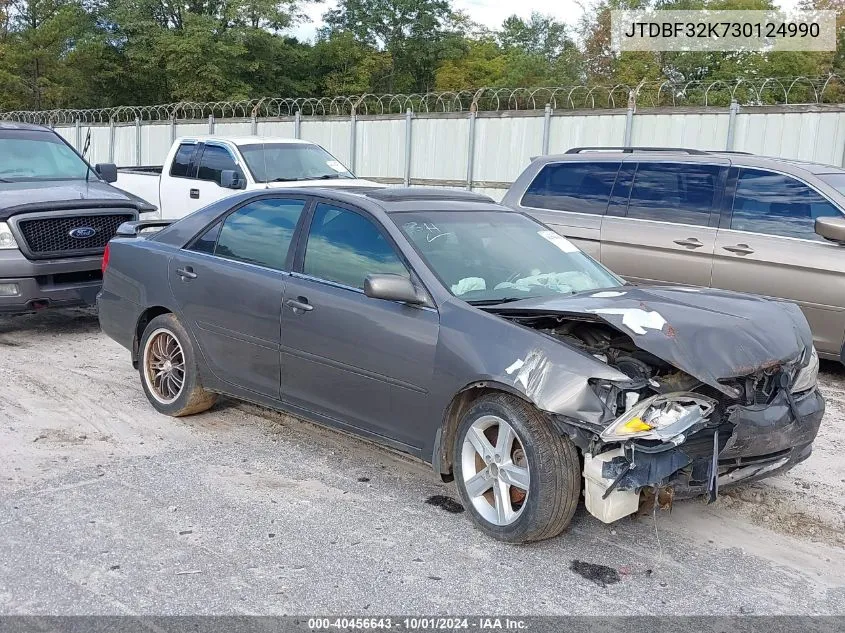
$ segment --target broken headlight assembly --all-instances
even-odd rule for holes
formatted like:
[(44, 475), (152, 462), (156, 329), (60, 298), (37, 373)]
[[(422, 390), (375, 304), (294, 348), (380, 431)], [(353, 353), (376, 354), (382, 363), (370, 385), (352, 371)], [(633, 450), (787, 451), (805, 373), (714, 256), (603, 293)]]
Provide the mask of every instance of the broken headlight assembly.
[(5, 249), (17, 249), (18, 245), (15, 238), (6, 222), (0, 222), (0, 250)]
[(791, 393), (798, 393), (810, 390), (816, 386), (819, 369), (819, 358), (815, 347), (813, 346), (808, 364), (800, 369), (790, 389)]
[(608, 426), (600, 435), (601, 439), (606, 442), (619, 442), (631, 439), (654, 440), (679, 444), (687, 439), (684, 434), (699, 423), (705, 423), (717, 404), (716, 400), (694, 393), (679, 392), (655, 395), (635, 404)]

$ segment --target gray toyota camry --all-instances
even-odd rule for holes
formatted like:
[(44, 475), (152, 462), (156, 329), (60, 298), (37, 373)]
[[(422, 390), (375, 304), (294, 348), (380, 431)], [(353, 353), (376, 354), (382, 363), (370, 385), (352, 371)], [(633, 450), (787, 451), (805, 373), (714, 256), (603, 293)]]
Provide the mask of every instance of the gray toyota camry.
[(637, 512), (641, 505), (700, 495), (715, 499), (721, 487), (782, 472), (808, 457), (825, 408), (816, 384), (818, 360), (806, 321), (796, 305), (735, 293), (683, 286), (629, 286), (548, 227), (473, 193), (430, 189), (337, 190), (314, 188), (242, 192), (174, 222), (146, 221), (125, 223), (106, 249), (99, 312), (102, 330), (128, 349), (150, 403), (160, 412), (175, 417), (206, 411), (221, 393), (280, 409), (373, 439), (429, 462), (442, 478), (453, 481), (473, 521), (489, 536), (513, 543), (555, 537), (568, 525), (583, 494), (586, 510), (606, 523)]

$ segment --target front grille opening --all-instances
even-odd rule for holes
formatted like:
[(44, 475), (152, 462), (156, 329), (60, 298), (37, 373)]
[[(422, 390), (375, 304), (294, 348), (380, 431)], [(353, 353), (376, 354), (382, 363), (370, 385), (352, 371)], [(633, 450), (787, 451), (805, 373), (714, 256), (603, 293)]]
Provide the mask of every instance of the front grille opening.
[(18, 228), (28, 248), (34, 255), (38, 256), (102, 251), (107, 243), (115, 234), (121, 223), (135, 219), (132, 213), (117, 214), (66, 216), (52, 218), (24, 219), (19, 221)]
[(36, 280), (39, 286), (55, 286), (102, 281), (102, 271), (98, 269), (96, 270), (80, 271), (76, 272), (37, 276)]

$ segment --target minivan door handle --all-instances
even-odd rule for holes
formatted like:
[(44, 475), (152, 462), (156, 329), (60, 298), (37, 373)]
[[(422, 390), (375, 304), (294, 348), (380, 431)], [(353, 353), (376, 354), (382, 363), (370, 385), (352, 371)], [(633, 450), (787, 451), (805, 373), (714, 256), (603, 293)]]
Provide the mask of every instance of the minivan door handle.
[(295, 313), (298, 311), (308, 312), (313, 310), (314, 306), (309, 303), (305, 297), (298, 297), (297, 300), (293, 299), (289, 299), (285, 301), (285, 305), (291, 308)]
[(685, 238), (687, 239), (674, 240), (674, 243), (686, 247), (695, 248), (699, 248), (703, 246), (703, 243), (695, 237)]
[(190, 198), (195, 199), (199, 199), (200, 195), (199, 189), (194, 188), (190, 188), (189, 194)]
[(746, 244), (738, 244), (734, 246), (724, 246), (723, 249), (740, 255), (747, 255), (753, 253), (755, 251)]

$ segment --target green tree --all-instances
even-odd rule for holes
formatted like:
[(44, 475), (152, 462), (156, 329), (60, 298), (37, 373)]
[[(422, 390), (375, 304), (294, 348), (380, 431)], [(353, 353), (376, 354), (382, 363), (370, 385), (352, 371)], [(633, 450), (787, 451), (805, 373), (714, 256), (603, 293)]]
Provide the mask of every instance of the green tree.
[(427, 91), (434, 85), (436, 70), (451, 44), (449, 40), (454, 39), (456, 23), (462, 18), (453, 11), (449, 0), (341, 0), (337, 8), (326, 12), (324, 19), (326, 26), (323, 33), (324, 38), (339, 32), (350, 32), (356, 40), (389, 54), (390, 66), (383, 88), (389, 92)]

